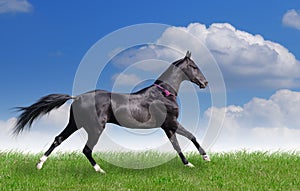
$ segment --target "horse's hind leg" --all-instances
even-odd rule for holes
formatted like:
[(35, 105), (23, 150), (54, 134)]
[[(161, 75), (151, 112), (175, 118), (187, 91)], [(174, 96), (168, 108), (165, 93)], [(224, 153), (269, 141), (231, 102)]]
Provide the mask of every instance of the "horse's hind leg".
[(202, 156), (204, 160), (209, 161), (210, 161), (210, 159), (208, 155), (207, 155), (205, 151), (200, 145), (197, 141), (194, 135), (187, 130), (181, 125), (179, 124), (177, 129), (176, 132), (177, 133), (187, 138), (192, 141), (195, 146), (199, 152)]
[(87, 158), (97, 173), (98, 172), (105, 173), (105, 172), (96, 162), (92, 156), (92, 151), (95, 145), (96, 145), (101, 134), (104, 129), (104, 126), (102, 126), (98, 128), (88, 129), (85, 128), (88, 134), (88, 139), (86, 144), (83, 150), (83, 153)]
[(79, 129), (77, 128), (76, 123), (77, 122), (75, 122), (72, 110), (71, 108), (69, 121), (66, 127), (59, 135), (55, 137), (55, 139), (50, 147), (44, 154), (40, 159), (38, 163), (37, 164), (37, 168), (40, 169), (41, 169), (44, 163), (55, 148), (58, 146), (72, 134)]

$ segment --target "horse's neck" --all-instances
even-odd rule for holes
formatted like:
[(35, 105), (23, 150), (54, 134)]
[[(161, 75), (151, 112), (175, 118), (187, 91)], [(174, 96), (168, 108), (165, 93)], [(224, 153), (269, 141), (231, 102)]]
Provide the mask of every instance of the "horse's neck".
[[(184, 77), (183, 73), (180, 69), (172, 67), (170, 67), (157, 79), (155, 83), (168, 86), (175, 92), (171, 92), (177, 94), (180, 87), (181, 82), (184, 81)], [(164, 87), (167, 88), (169, 87)]]

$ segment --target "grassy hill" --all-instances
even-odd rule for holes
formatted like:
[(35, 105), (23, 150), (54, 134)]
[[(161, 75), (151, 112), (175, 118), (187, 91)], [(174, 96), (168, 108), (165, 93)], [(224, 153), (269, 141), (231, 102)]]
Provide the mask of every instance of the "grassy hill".
[[(166, 163), (157, 167), (139, 170), (122, 168), (113, 165), (105, 161), (101, 160), (101, 156), (107, 153), (99, 153), (95, 154), (95, 158), (101, 166), (107, 173), (103, 174), (96, 173), (84, 156), (80, 153), (55, 154), (48, 159), (42, 170), (36, 170), (35, 165), (41, 155), (25, 154), (14, 152), (2, 152), (0, 155), (0, 190), (6, 191), (11, 190), (29, 190), (31, 191), (38, 190), (122, 190), (126, 191), (133, 190), (231, 190), (300, 190), (300, 153), (273, 153), (273, 154), (257, 152), (253, 153), (239, 152), (235, 153), (215, 154), (211, 155), (212, 162), (208, 163), (203, 161), (198, 154), (189, 154), (187, 159), (195, 165), (195, 168), (188, 168), (183, 166), (178, 156)], [(153, 154), (145, 156), (145, 154), (132, 154), (135, 157), (141, 157), (145, 160), (157, 160), (157, 157), (164, 157)], [(126, 160), (132, 155), (127, 153), (110, 153), (109, 156)]]

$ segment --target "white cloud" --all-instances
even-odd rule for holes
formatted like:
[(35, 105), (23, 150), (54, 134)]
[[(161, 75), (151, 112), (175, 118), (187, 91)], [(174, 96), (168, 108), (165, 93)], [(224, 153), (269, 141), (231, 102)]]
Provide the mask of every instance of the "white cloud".
[(0, 0), (0, 13), (14, 13), (21, 12), (26, 13), (32, 11), (33, 7), (27, 0)]
[(116, 74), (111, 78), (115, 81), (115, 85), (121, 85), (119, 86), (126, 85), (124, 86), (128, 85), (126, 86), (136, 85), (141, 82), (143, 81), (140, 78), (134, 74), (126, 74), (122, 73), (120, 74)]
[[(225, 108), (226, 113), (225, 126), (227, 122), (232, 128), (245, 128), (268, 127), (272, 128), (279, 127), (286, 127), (291, 128), (300, 129), (300, 118), (296, 116), (300, 113), (300, 107), (298, 107), (300, 102), (300, 92), (293, 91), (286, 89), (282, 89), (274, 93), (269, 99), (259, 98), (254, 97), (247, 103), (242, 106), (231, 105)], [(205, 112), (208, 117), (211, 113), (210, 109), (219, 109), (217, 108), (211, 108)]]
[(133, 65), (135, 68), (140, 70), (144, 72), (155, 73), (159, 72), (158, 76), (162, 71), (166, 70), (170, 63), (166, 63), (165, 61), (158, 60), (154, 60), (148, 59), (150, 60), (145, 60), (137, 63), (134, 65)]
[(150, 72), (155, 72), (164, 70), (166, 65), (160, 63), (164, 62), (169, 64), (180, 58), (183, 55), (181, 55), (175, 50), (167, 48), (162, 46), (149, 44), (150, 45), (144, 45), (135, 47), (125, 50), (123, 50), (120, 48), (115, 49), (114, 51), (109, 54), (109, 58), (110, 57), (114, 56), (111, 61), (113, 62), (115, 66), (123, 68), (132, 66), (143, 71)]
[[(300, 144), (299, 140), (300, 134), (300, 119), (298, 116), (300, 112), (300, 92), (285, 89), (276, 91), (269, 99), (255, 98), (241, 106), (232, 105), (225, 108), (226, 114), (223, 128), (219, 137), (211, 149), (211, 151), (217, 151), (219, 152), (246, 149), (251, 151), (256, 150), (269, 150), (273, 151), (284, 150), (300, 150)], [(0, 121), (0, 151), (7, 151), (14, 150), (33, 153), (44, 152), (48, 149), (55, 137), (64, 129), (68, 119), (70, 104), (65, 104), (61, 108), (52, 111), (49, 115), (42, 118), (38, 121), (34, 123), (30, 132), (24, 132), (17, 137), (11, 136), (11, 131), (16, 120), (12, 118), (5, 121)], [(95, 148), (98, 151), (124, 151), (124, 146), (134, 150), (136, 143), (140, 144), (135, 148), (140, 151), (144, 148), (155, 148), (158, 144), (163, 144), (162, 151), (173, 151), (170, 143), (169, 143), (162, 130), (158, 130), (155, 134), (153, 133), (146, 137), (137, 135), (119, 127), (108, 125)], [(82, 129), (73, 135), (55, 150), (57, 151), (81, 151), (85, 144), (86, 138), (86, 134)], [(195, 151), (194, 146), (181, 137), (179, 135), (182, 148), (186, 151)], [(207, 120), (211, 114), (211, 110), (222, 110), (222, 108), (210, 108), (204, 113)], [(213, 120), (219, 120), (218, 112), (215, 112), (216, 116), (211, 116)], [(158, 140), (153, 143), (151, 135)], [(132, 137), (128, 141), (128, 134)], [(191, 144), (187, 149), (187, 143)], [(202, 128), (201, 135), (204, 133)], [(205, 123), (201, 122), (201, 126)]]
[[(239, 30), (227, 23), (215, 23), (208, 27), (199, 23), (194, 23), (186, 27), (169, 27), (156, 42), (163, 43), (182, 51), (191, 50), (193, 58), (199, 62), (200, 66), (204, 66), (208, 59), (209, 55), (206, 55), (210, 52), (213, 56), (220, 67), (222, 71), (227, 87), (232, 88), (240, 87), (251, 88), (280, 88), (299, 87), (300, 62), (295, 57), (288, 49), (277, 43), (265, 39), (260, 35), (254, 35), (244, 31)], [(192, 35), (185, 35), (187, 33)]]
[(284, 15), (282, 19), (282, 21), (283, 25), (298, 29), (299, 31), (300, 29), (300, 12), (295, 10), (296, 9), (290, 9), (292, 10), (288, 10)]
[(250, 129), (246, 128), (241, 128), (233, 130), (224, 127), (219, 137), (216, 142), (211, 149), (211, 151), (216, 152), (223, 152), (243, 150), (244, 149), (248, 151), (269, 151), (273, 152), (280, 151), (300, 151), (300, 145), (299, 141), (300, 131), (299, 129), (291, 129), (286, 127), (268, 128), (263, 127)]
[[(119, 67), (126, 67), (136, 63), (144, 60), (153, 59), (157, 57), (155, 50), (149, 46), (142, 46), (140, 47), (134, 47), (129, 49), (123, 50), (119, 48), (112, 53), (115, 57), (113, 57), (112, 61), (114, 64), (115, 65)], [(116, 55), (115, 54), (116, 51), (122, 51)]]
[[(213, 150), (236, 150), (244, 148), (252, 150), (300, 150), (300, 143), (298, 139), (300, 135), (300, 120), (298, 116), (300, 109), (299, 105), (300, 101), (300, 92), (283, 89), (284, 90), (279, 90), (268, 99), (254, 98), (242, 106), (231, 105), (225, 108), (226, 114), (224, 121), (223, 128), (219, 138), (213, 148)], [(223, 108), (210, 108), (205, 112), (206, 117), (210, 117), (212, 109), (216, 110), (220, 110)], [(218, 118), (218, 116), (212, 116), (212, 118)]]
[[(52, 143), (54, 139), (65, 127), (68, 121), (70, 104), (66, 104), (56, 110), (51, 111), (49, 115), (46, 115), (40, 119), (34, 122), (33, 126), (31, 128), (30, 132), (26, 131), (16, 137), (11, 133), (16, 121), (16, 118), (11, 118), (5, 121), (0, 120), (0, 151), (17, 151), (35, 153), (41, 152), (45, 152), (49, 148)], [(70, 138), (57, 148), (55, 152), (60, 151), (81, 151), (85, 143), (84, 139), (79, 132), (74, 133)]]

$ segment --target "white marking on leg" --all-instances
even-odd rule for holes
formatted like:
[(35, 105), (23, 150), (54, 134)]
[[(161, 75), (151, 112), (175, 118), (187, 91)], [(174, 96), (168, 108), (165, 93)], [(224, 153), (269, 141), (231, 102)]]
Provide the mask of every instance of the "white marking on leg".
[(189, 163), (184, 165), (191, 168), (195, 167), (192, 163), (188, 162)]
[(44, 155), (45, 156), (42, 156), (37, 164), (36, 168), (37, 166), (37, 170), (38, 168), (40, 170), (42, 167), (44, 163), (47, 159), (48, 157)]
[(208, 161), (208, 162), (211, 161), (209, 155), (203, 155), (203, 160)]
[(101, 167), (97, 164), (93, 166), (96, 172), (105, 173), (107, 173), (102, 169), (101, 168)]

